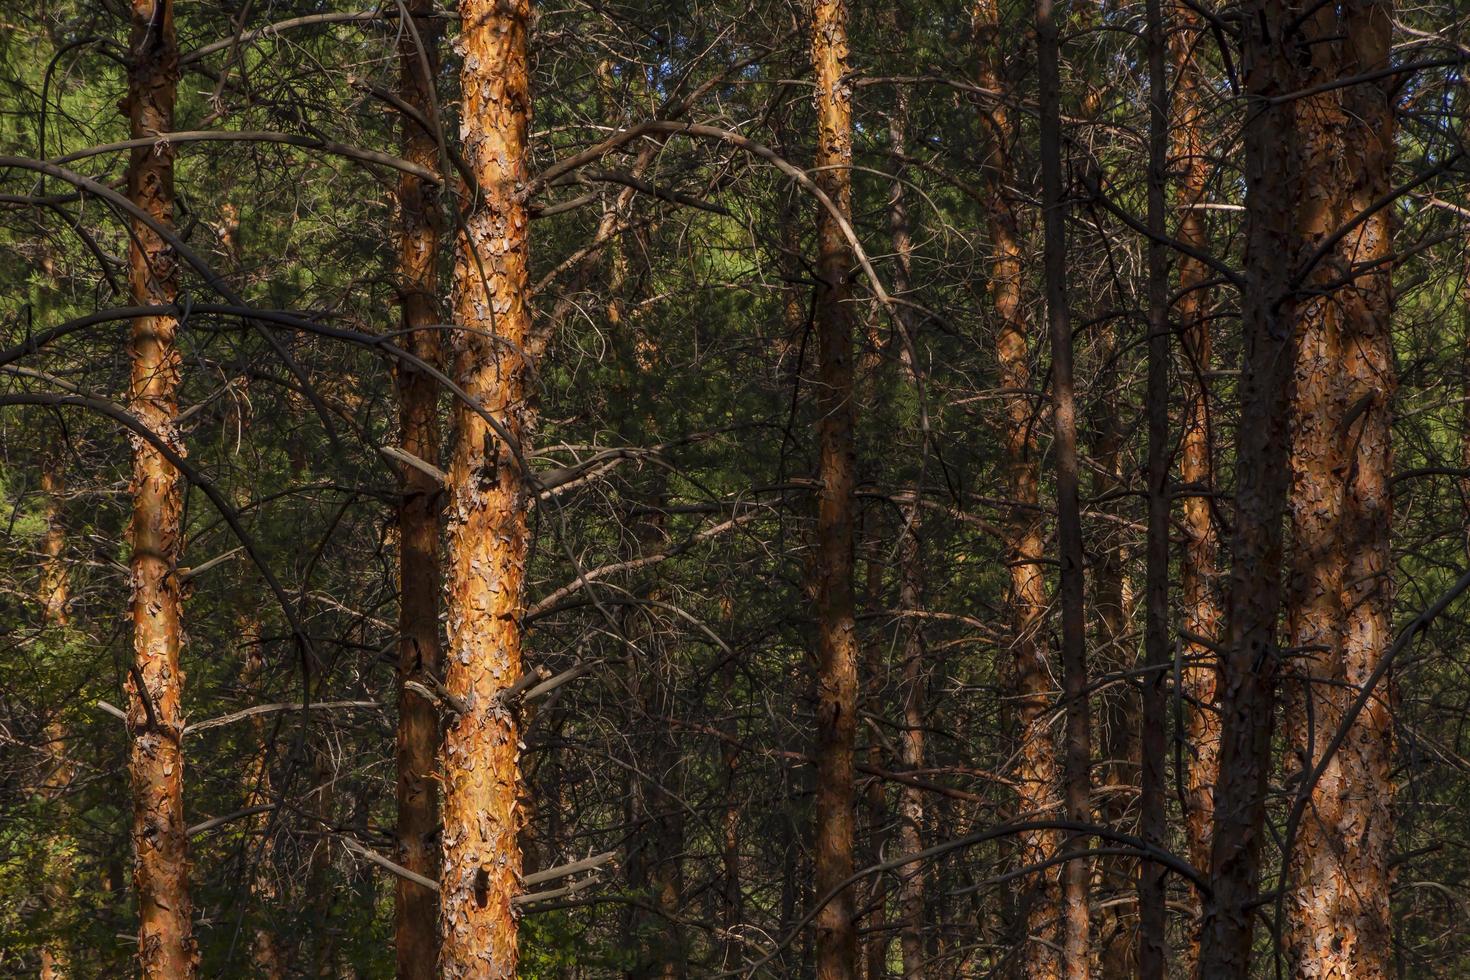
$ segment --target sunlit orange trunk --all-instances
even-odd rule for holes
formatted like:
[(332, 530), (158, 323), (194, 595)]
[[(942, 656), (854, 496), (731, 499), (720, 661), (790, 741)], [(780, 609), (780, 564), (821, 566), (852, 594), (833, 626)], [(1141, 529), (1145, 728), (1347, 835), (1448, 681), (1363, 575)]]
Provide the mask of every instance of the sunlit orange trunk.
[[(42, 542), (43, 551), (39, 596), (47, 629), (61, 635), (69, 624), (70, 583), (63, 554), (65, 543), (63, 512), (65, 481), (60, 460), (50, 453), (42, 462), (41, 488), (45, 501), (46, 529)], [(64, 832), (65, 825), (59, 818), (55, 825), (58, 829), (47, 850), (43, 896), (53, 929), (57, 929), (70, 898), (73, 870), (70, 850), (71, 842)], [(41, 796), (53, 806), (58, 817), (64, 816), (64, 798), (74, 776), (74, 769), (66, 749), (66, 730), (59, 717), (55, 716), (45, 729), (51, 760), (41, 786)], [(43, 980), (63, 980), (73, 974), (64, 936), (54, 935), (40, 951), (40, 975)]]
[[(979, 116), (984, 139), (982, 179), (991, 249), (990, 292), (999, 322), (997, 357), (1005, 410), (1004, 446), (1007, 494), (1012, 507), (1005, 543), (1009, 577), (1008, 607), (1012, 632), (1009, 680), (1020, 741), (1015, 774), (1020, 818), (1051, 815), (1056, 804), (1057, 760), (1047, 718), (1053, 690), (1049, 648), (1043, 627), (1047, 598), (1042, 566), (1045, 548), (1039, 500), (1039, 458), (1034, 449), (1038, 414), (1029, 392), (1032, 385), (1027, 342), (1032, 329), (1024, 309), (1022, 255), (1014, 203), (1008, 190), (1014, 178), (1010, 149), (1012, 126), (1003, 93), (1008, 90), (1001, 72), (1005, 48), (996, 0), (977, 0), (974, 10), (980, 86), (1003, 95), (985, 102)], [(1059, 910), (1055, 871), (1035, 877), (1036, 884), (1024, 904), (1027, 940), (1022, 954), (1023, 974), (1030, 980), (1059, 977), (1060, 968), (1055, 947)], [(1051, 858), (1059, 844), (1055, 831), (1043, 830), (1022, 834), (1018, 862), (1024, 866)]]
[[(1389, 531), (1392, 519), (1390, 413), (1396, 385), (1391, 347), (1391, 213), (1383, 208), (1343, 237), (1309, 273), (1310, 297), (1299, 309), (1300, 348), (1296, 364), (1290, 513), (1293, 547), (1289, 623), (1296, 654), (1286, 675), (1288, 738), (1296, 768), (1310, 772), (1392, 639)], [(1389, 895), (1391, 883), (1393, 726), (1386, 683), (1355, 721), (1314, 788), (1292, 852), (1287, 939), (1298, 977), (1371, 980), (1389, 976), (1392, 965)], [(1394, 130), (1390, 80), (1339, 87), (1294, 103), (1305, 142), (1306, 186), (1320, 190), (1300, 208), (1299, 223), (1306, 242), (1315, 249), (1385, 195), (1391, 186)], [(1378, 71), (1389, 64), (1392, 6), (1370, 1), (1316, 10), (1304, 26), (1312, 46), (1313, 83)]]
[[(181, 546), (182, 478), (152, 444), (134, 437), (130, 576), (135, 661), (128, 682), (130, 751), (140, 967), (143, 978), (183, 978), (195, 975), (197, 954), (192, 932), (186, 827), (183, 810), (182, 695), (184, 677), (179, 664), (182, 635), (182, 598), (177, 566)], [(172, 131), (178, 62), (171, 0), (133, 0), (126, 107), (133, 139)], [(128, 347), (131, 360), (130, 409), (155, 437), (181, 456), (185, 447), (174, 425), (181, 359), (174, 342), (178, 324), (170, 314), (135, 318)], [(174, 252), (147, 223), (134, 219), (129, 251), (129, 280), (134, 304), (170, 305), (178, 295)], [(128, 194), (133, 203), (162, 225), (171, 227), (174, 207), (173, 151), (166, 142), (133, 149), (128, 170)]]
[[(439, 719), (433, 704), (402, 685), (411, 681), (430, 687), (442, 672), (439, 608), (440, 578), (438, 521), (443, 490), (432, 476), (417, 467), (404, 466), (398, 513), (399, 547), (399, 710), (397, 738), (397, 862), (428, 878), (438, 878), (438, 789), (434, 772), (439, 740)], [(399, 185), (399, 287), (405, 348), (430, 365), (440, 365), (439, 332), (424, 328), (438, 323), (438, 278), (439, 206), (435, 185), (404, 173)], [(439, 943), (437, 893), (399, 876), (395, 882), (395, 947), (399, 980), (429, 980), (436, 975)], [(428, 121), (436, 118), (434, 82), (438, 64), (439, 20), (424, 15), (434, 12), (431, 0), (411, 0), (414, 30), (400, 30), (400, 97)], [(437, 466), (440, 448), (437, 381), (407, 364), (398, 364), (396, 375), (402, 449), (420, 459)], [(406, 116), (401, 122), (403, 158), (435, 171), (440, 157), (436, 137), (419, 122)]]
[[(442, 755), (443, 811), (440, 931), (442, 977), (511, 980), (516, 974), (518, 947), (513, 899), (520, 889), (520, 740), (516, 710), (502, 695), (522, 675), (522, 610), (531, 498), (524, 463), (534, 419), (529, 390), (531, 319), (527, 304), (528, 212), (517, 193), (527, 179), (526, 145), (531, 108), (527, 58), (530, 0), (461, 0), (463, 152), (478, 182), (478, 195), (465, 201), (454, 276), (456, 330), (452, 334), (455, 378), (480, 409), (457, 400), (447, 511), (447, 690), (462, 709), (448, 723)], [(489, 413), (502, 431), (497, 433), (479, 411)]]
[[(1200, 260), (1181, 254), (1176, 257), (1180, 277), (1175, 312), (1185, 353), (1184, 375), (1188, 391), (1180, 453), (1180, 479), (1187, 489), (1182, 508), (1184, 546), (1179, 561), (1184, 630), (1206, 642), (1218, 638), (1221, 614), (1216, 582), (1218, 542), (1209, 494), (1214, 486), (1211, 418), (1206, 377), (1211, 367), (1211, 341), (1209, 270)], [(1195, 56), (1202, 39), (1197, 14), (1181, 0), (1169, 4), (1174, 26), (1167, 38), (1174, 88), (1170, 170), (1182, 175), (1175, 198), (1179, 215), (1176, 238), (1202, 251), (1209, 249), (1203, 209), (1210, 171), (1204, 147), (1202, 78)], [(1216, 707), (1218, 668), (1216, 651), (1204, 642), (1185, 639), (1183, 686), (1188, 705), (1183, 782), (1187, 855), (1193, 867), (1208, 870), (1214, 785), (1218, 772), (1220, 725)], [(1197, 935), (1192, 929), (1185, 968), (1191, 968), (1198, 951)]]
[[(817, 388), (820, 493), (818, 503), (816, 554), (812, 569), (818, 636), (815, 888), (820, 901), (853, 873), (855, 724), (858, 699), (858, 650), (854, 614), (854, 550), (853, 495), (855, 480), (852, 326), (848, 307), (853, 256), (836, 220), (824, 209), (818, 212), (818, 294), (816, 302)], [(847, 69), (847, 10), (845, 0), (818, 0), (813, 4), (811, 53), (816, 85), (817, 130), (816, 180), (843, 216), (851, 215), (852, 114)], [(857, 943), (853, 891), (847, 887), (824, 905), (816, 917), (817, 980), (851, 980), (857, 973)]]

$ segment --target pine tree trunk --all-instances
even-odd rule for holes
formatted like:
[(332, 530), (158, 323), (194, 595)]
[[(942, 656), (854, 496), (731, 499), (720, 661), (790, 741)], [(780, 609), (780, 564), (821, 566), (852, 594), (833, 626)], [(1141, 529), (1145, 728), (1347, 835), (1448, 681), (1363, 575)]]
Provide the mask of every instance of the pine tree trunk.
[[(917, 502), (903, 511), (904, 526), (899, 543), (900, 586), (899, 605), (904, 642), (902, 651), (903, 729), (899, 742), (900, 760), (904, 772), (922, 770), (925, 760), (926, 650), (921, 619), (917, 617), (924, 599), (923, 557), (919, 508)], [(927, 887), (931, 869), (922, 861), (905, 867), (901, 872), (899, 900), (900, 934), (904, 980), (924, 980), (926, 958), (923, 931), (926, 923)], [(899, 790), (898, 852), (902, 854), (916, 853), (924, 848), (925, 805), (921, 789), (905, 784)]]
[[(1147, 419), (1147, 493), (1144, 661), (1148, 672), (1141, 681), (1139, 833), (1148, 846), (1168, 850), (1166, 798), (1166, 681), (1170, 664), (1169, 545), (1170, 525), (1169, 486), (1170, 455), (1169, 434), (1169, 261), (1163, 237), (1167, 229), (1165, 216), (1169, 104), (1163, 0), (1146, 0), (1150, 116), (1147, 218), (1149, 228), (1147, 302), (1148, 360), (1145, 414)], [(1158, 863), (1141, 859), (1138, 880), (1139, 925), (1136, 961), (1139, 980), (1165, 980), (1168, 962), (1165, 867)]]
[[(629, 689), (650, 734), (652, 743), (631, 778), (638, 783), (631, 815), (636, 841), (630, 844), (636, 855), (638, 881), (629, 883), (647, 893), (647, 905), (631, 910), (639, 959), (627, 975), (630, 980), (679, 980), (687, 975), (687, 956), (679, 916), (683, 899), (683, 860), (686, 806), (678, 731), (671, 722), (677, 707), (669, 677), (674, 669), (665, 640), (667, 625), (659, 620), (655, 606), (625, 605), (622, 630), (629, 655)], [(641, 512), (634, 520), (633, 534), (641, 554), (653, 553), (667, 540), (663, 511), (665, 487), (659, 474)], [(663, 601), (656, 580), (643, 593), (652, 602)], [(630, 871), (636, 863), (630, 856)]]
[[(1098, 804), (1098, 822), (1125, 833), (1132, 830), (1140, 773), (1140, 701), (1131, 682), (1106, 686), (1098, 696), (1098, 740), (1105, 759), (1099, 760), (1100, 798)], [(1135, 599), (1124, 547), (1111, 527), (1103, 527), (1088, 553), (1096, 556), (1090, 581), (1096, 622), (1095, 649), (1100, 672), (1120, 674), (1136, 667), (1136, 643), (1130, 637)], [(1112, 322), (1098, 324), (1093, 386), (1099, 393), (1092, 498), (1101, 501), (1118, 501), (1125, 484), (1121, 464), (1125, 431), (1118, 394), (1120, 343)], [(1136, 976), (1136, 914), (1131, 902), (1106, 902), (1096, 922), (1097, 973), (1106, 980), (1130, 980)], [(1129, 897), (1136, 891), (1137, 860), (1133, 856), (1109, 855), (1097, 859), (1095, 878), (1100, 896)]]
[[(927, 656), (921, 620), (918, 615), (924, 600), (924, 572), (921, 536), (921, 487), (917, 482), (910, 486), (913, 502), (902, 509), (898, 547), (900, 628), (903, 639), (900, 668), (903, 700), (903, 727), (898, 746), (901, 766), (906, 772), (924, 768)], [(888, 127), (891, 147), (897, 157), (889, 204), (889, 232), (895, 263), (891, 283), (895, 295), (905, 296), (913, 290), (913, 238), (905, 189), (909, 95), (908, 87), (899, 87)], [(925, 973), (924, 929), (930, 866), (918, 862), (901, 869), (898, 902), (899, 930), (904, 980), (923, 980)], [(914, 853), (923, 849), (926, 813), (923, 790), (904, 783), (898, 789), (898, 853)], [(900, 305), (896, 319), (904, 335), (896, 339), (909, 385), (922, 385), (917, 357), (918, 330), (912, 308)], [(896, 36), (910, 31), (908, 20), (896, 6), (891, 20)]]
[[(1208, 377), (1212, 364), (1210, 269), (1198, 259), (1181, 253), (1177, 257), (1179, 297), (1174, 308), (1185, 356), (1184, 369), (1189, 391), (1180, 450), (1180, 480), (1186, 489), (1182, 509), (1184, 544), (1179, 562), (1184, 631), (1196, 639), (1183, 639), (1182, 695), (1187, 707), (1183, 768), (1185, 853), (1192, 865), (1203, 874), (1209, 871), (1214, 792), (1220, 749), (1220, 716), (1217, 709), (1218, 653), (1210, 644), (1219, 637), (1221, 613), (1217, 582), (1218, 537), (1211, 496), (1214, 489), (1213, 444)], [(1171, 144), (1172, 170), (1183, 175), (1175, 198), (1180, 212), (1175, 238), (1202, 252), (1210, 245), (1203, 211), (1210, 173), (1202, 131), (1204, 119), (1203, 82), (1195, 56), (1202, 37), (1197, 13), (1181, 0), (1169, 0), (1172, 28), (1168, 34), (1168, 55), (1172, 68), (1173, 94)], [(1183, 954), (1186, 972), (1192, 973), (1199, 951), (1199, 932), (1193, 929)]]
[[(1043, 622), (1048, 601), (1042, 569), (1045, 555), (1039, 496), (1039, 457), (1034, 448), (1039, 415), (1028, 393), (1032, 385), (1028, 349), (1031, 332), (1022, 295), (1023, 259), (1014, 203), (1009, 191), (1015, 177), (1010, 150), (1012, 131), (1002, 70), (1004, 43), (996, 0), (977, 0), (973, 13), (979, 64), (977, 83), (1002, 96), (986, 103), (979, 116), (985, 145), (982, 181), (992, 256), (989, 277), (991, 298), (999, 323), (997, 350), (999, 385), (1003, 393), (1006, 490), (1011, 506), (1005, 547), (1009, 578), (1008, 609), (1011, 616), (1011, 662), (1008, 676), (1020, 739), (1015, 775), (1018, 819), (1036, 819), (1054, 814), (1058, 779), (1056, 754), (1048, 722), (1052, 691), (1050, 653)], [(1022, 902), (1025, 936), (1021, 958), (1023, 975), (1030, 980), (1050, 980), (1061, 975), (1055, 940), (1060, 919), (1059, 894), (1053, 873), (1037, 874)], [(1023, 866), (1041, 862), (1056, 854), (1060, 836), (1053, 830), (1035, 830), (1021, 835), (1018, 859)]]
[[(67, 732), (58, 712), (45, 728), (50, 761), (40, 788), (42, 798), (58, 809), (57, 832), (48, 843), (44, 872), (43, 899), (52, 932), (40, 953), (40, 980), (64, 980), (73, 974), (66, 932), (62, 925), (68, 915), (74, 874), (71, 839), (65, 830), (66, 796), (76, 772), (67, 752)], [(66, 479), (59, 457), (47, 452), (42, 464), (41, 487), (45, 503), (46, 530), (42, 542), (43, 556), (39, 593), (46, 629), (63, 638), (70, 622), (70, 581), (64, 556), (66, 539), (63, 512)]]
[(498, 433), (475, 408), (457, 400), (454, 411), (455, 442), (449, 474), (446, 688), (463, 709), (449, 723), (442, 748), (443, 850), (440, 897), (441, 977), (510, 980), (516, 975), (518, 952), (516, 918), (511, 902), (520, 889), (520, 731), (514, 706), (503, 703), (503, 693), (522, 676), (522, 616), (531, 498), (524, 466), (534, 419), (528, 375), (535, 354), (527, 294), (529, 212), (516, 195), (528, 178), (526, 155), (530, 109), (527, 40), (531, 10), (529, 0), (461, 0), (464, 154), (478, 181), (479, 197), (466, 202), (455, 267), (454, 374), (459, 384), (498, 425)]
[(1247, 236), (1242, 316), (1245, 352), (1239, 389), (1241, 406), (1237, 443), (1236, 515), (1220, 681), (1221, 737), (1211, 842), (1210, 893), (1205, 907), (1196, 977), (1248, 977), (1274, 719), (1278, 669), (1277, 620), (1280, 607), (1283, 519), (1287, 494), (1289, 393), (1294, 352), (1294, 299), (1286, 256), (1302, 255), (1295, 215), (1300, 192), (1301, 152), (1289, 104), (1266, 101), (1303, 87), (1296, 60), (1304, 52), (1295, 44), (1284, 49), (1279, 42), (1297, 12), (1279, 0), (1253, 0), (1243, 13), (1246, 88), (1258, 110), (1249, 114), (1245, 131)]
[[(1303, 775), (1317, 767), (1329, 742), (1392, 639), (1389, 533), (1392, 516), (1390, 414), (1396, 384), (1391, 346), (1391, 213), (1384, 207), (1345, 235), (1307, 275), (1308, 299), (1298, 308), (1299, 349), (1294, 383), (1291, 512), (1293, 554), (1288, 618), (1295, 655), (1285, 675), (1287, 734), (1294, 762)], [(1291, 852), (1286, 941), (1299, 976), (1375, 980), (1391, 975), (1390, 909), (1394, 735), (1386, 684), (1378, 689), (1314, 785)], [(1392, 80), (1344, 86), (1293, 101), (1304, 143), (1304, 183), (1322, 197), (1298, 219), (1308, 245), (1314, 250), (1390, 191), (1394, 141)], [(1303, 24), (1312, 55), (1311, 84), (1379, 71), (1389, 64), (1392, 9), (1390, 3), (1367, 1), (1316, 10)]]
[[(286, 955), (274, 926), (280, 907), (278, 891), (273, 875), (274, 845), (268, 834), (274, 822), (273, 815), (268, 812), (251, 821), (254, 831), (262, 834), (259, 846), (248, 848), (250, 890), (254, 923), (251, 945), (251, 957), (257, 975), (265, 980), (281, 980), (286, 974)], [(271, 805), (275, 796), (269, 763), (268, 726), (265, 716), (254, 716), (249, 722), (254, 749), (242, 772), (245, 808)], [(239, 687), (252, 700), (261, 704), (266, 663), (260, 619), (252, 608), (237, 615), (236, 624), (243, 657)]]
[[(881, 876), (873, 876), (866, 883), (866, 894), (860, 906), (867, 914), (868, 937), (863, 950), (862, 976), (867, 980), (882, 980), (887, 974), (886, 967), (892, 936), (887, 920), (889, 885)], [(868, 819), (863, 865), (881, 862), (893, 835), (887, 787), (882, 779), (867, 779), (864, 795)], [(881, 523), (872, 512), (864, 512), (863, 525), (865, 580), (863, 600), (867, 608), (883, 608), (884, 568)], [(880, 629), (865, 630), (862, 644), (865, 712), (870, 717), (883, 718), (883, 697), (885, 685), (883, 638)], [(876, 404), (882, 404), (881, 356), (865, 351), (864, 361), (870, 385), (880, 390)], [(871, 767), (882, 769), (884, 746), (879, 738), (869, 736), (866, 760)], [(865, 405), (874, 405), (874, 401), (864, 399)]]
[[(440, 569), (438, 524), (443, 490), (432, 476), (415, 467), (404, 465), (398, 515), (399, 543), (399, 710), (397, 740), (397, 860), (403, 867), (433, 879), (439, 875), (438, 844), (439, 810), (435, 766), (439, 740), (439, 717), (432, 703), (403, 685), (413, 680), (430, 688), (443, 672), (439, 619)], [(438, 322), (438, 276), (439, 208), (435, 186), (411, 174), (402, 174), (399, 189), (400, 230), (399, 285), (406, 350), (436, 368), (441, 361), (439, 332), (425, 328)], [(399, 980), (430, 980), (438, 973), (438, 894), (399, 876), (395, 882), (395, 947)], [(438, 67), (439, 20), (424, 15), (434, 12), (431, 0), (412, 0), (408, 8), (414, 19), (400, 26), (400, 97), (430, 122), (436, 119), (434, 80)], [(396, 371), (402, 449), (434, 466), (439, 464), (438, 382), (408, 364), (398, 364)], [(436, 135), (407, 115), (401, 122), (403, 159), (437, 171), (440, 157)]]
[[(720, 671), (721, 707), (725, 718), (721, 726), (723, 734), (720, 765), (723, 801), (720, 842), (722, 872), (721, 885), (724, 913), (721, 972), (738, 970), (743, 962), (741, 934), (744, 922), (744, 903), (741, 868), (742, 811), (738, 782), (740, 764), (739, 717), (736, 711), (738, 666), (737, 659), (728, 655)], [(724, 605), (724, 618), (728, 620), (732, 606), (727, 600)]]
[[(817, 779), (815, 802), (815, 889), (822, 906), (815, 919), (817, 980), (852, 980), (857, 974), (857, 943), (853, 889), (848, 886), (827, 899), (854, 871), (854, 749), (858, 686), (858, 648), (854, 615), (854, 540), (853, 495), (855, 480), (852, 325), (848, 308), (853, 257), (834, 216), (822, 209), (818, 215), (818, 296), (816, 301), (817, 391), (820, 490), (818, 504), (816, 555), (812, 568), (818, 634)], [(816, 0), (813, 6), (811, 53), (816, 82), (817, 132), (816, 181), (844, 217), (851, 214), (852, 118), (847, 66), (847, 12), (845, 0)]]
[[(1040, 145), (1043, 187), (1046, 299), (1052, 355), (1052, 398), (1058, 520), (1058, 555), (1061, 567), (1059, 593), (1062, 627), (1061, 663), (1065, 718), (1063, 783), (1066, 817), (1072, 822), (1090, 822), (1091, 740), (1087, 684), (1087, 652), (1085, 642), (1084, 577), (1072, 347), (1073, 343), (1065, 276), (1067, 239), (1060, 108), (1059, 32), (1051, 0), (1036, 0), (1036, 18), (1040, 88)], [(1062, 970), (1067, 980), (1086, 980), (1090, 974), (1090, 913), (1088, 895), (1089, 863), (1080, 855), (1087, 847), (1087, 835), (1071, 830), (1064, 838), (1063, 853), (1072, 855), (1063, 867), (1062, 931)]]
[[(182, 540), (183, 485), (180, 474), (151, 443), (134, 440), (130, 569), (135, 660), (128, 680), (130, 752), (140, 968), (144, 980), (192, 978), (197, 967), (188, 876), (188, 845), (183, 808), (182, 696), (184, 677), (179, 665), (183, 631), (181, 585), (177, 572)], [(133, 139), (172, 131), (176, 83), (179, 71), (171, 0), (133, 0), (126, 107)], [(131, 360), (130, 409), (157, 439), (182, 456), (185, 447), (174, 425), (181, 360), (175, 342), (178, 320), (167, 314), (135, 318), (128, 347)], [(150, 226), (134, 218), (128, 260), (132, 299), (138, 305), (173, 304), (178, 292), (175, 254)], [(127, 191), (132, 202), (164, 227), (173, 225), (173, 148), (161, 143), (131, 150)]]

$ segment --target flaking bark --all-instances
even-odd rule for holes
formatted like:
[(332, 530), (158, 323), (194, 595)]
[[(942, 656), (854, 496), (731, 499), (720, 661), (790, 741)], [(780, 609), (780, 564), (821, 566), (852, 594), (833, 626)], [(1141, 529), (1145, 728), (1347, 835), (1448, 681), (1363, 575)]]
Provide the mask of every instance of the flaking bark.
[[(1295, 653), (1284, 676), (1290, 771), (1311, 772), (1392, 638), (1389, 533), (1392, 518), (1390, 416), (1396, 382), (1390, 341), (1392, 213), (1382, 208), (1339, 240), (1307, 274), (1307, 298), (1298, 309), (1299, 346), (1295, 369), (1290, 517), (1293, 552), (1288, 622)], [(1393, 975), (1390, 911), (1394, 736), (1387, 685), (1377, 690), (1312, 790), (1291, 854), (1286, 938), (1295, 976), (1308, 980), (1377, 980)], [(1304, 143), (1304, 198), (1297, 220), (1305, 245), (1313, 252), (1390, 190), (1394, 141), (1392, 79), (1346, 85), (1292, 102)], [(1301, 28), (1312, 53), (1309, 85), (1381, 70), (1389, 64), (1392, 4), (1362, 0), (1313, 10)]]
[[(1221, 614), (1218, 586), (1218, 536), (1210, 494), (1214, 488), (1213, 437), (1207, 377), (1212, 365), (1211, 274), (1203, 261), (1182, 253), (1177, 256), (1178, 298), (1173, 308), (1184, 353), (1183, 373), (1188, 390), (1180, 449), (1180, 481), (1186, 489), (1182, 507), (1183, 546), (1179, 562), (1184, 631), (1203, 640), (1183, 639), (1182, 695), (1186, 701), (1186, 728), (1183, 767), (1185, 854), (1196, 869), (1208, 872), (1220, 743), (1220, 716), (1217, 708), (1218, 654), (1208, 643), (1219, 635)], [(1203, 209), (1211, 170), (1202, 136), (1204, 117), (1202, 76), (1197, 59), (1202, 37), (1198, 16), (1186, 2), (1173, 0), (1169, 5), (1168, 59), (1172, 68), (1171, 172), (1181, 175), (1175, 200), (1179, 215), (1175, 238), (1203, 252), (1210, 243)], [(1191, 972), (1198, 955), (1198, 930), (1192, 930), (1184, 952), (1186, 972)]]
[(451, 334), (457, 382), (504, 430), (498, 434), (471, 405), (456, 401), (447, 511), (447, 611), (446, 688), (466, 710), (449, 720), (442, 750), (443, 810), (439, 969), (445, 979), (511, 980), (516, 975), (518, 956), (516, 915), (511, 902), (520, 889), (520, 728), (515, 709), (501, 695), (522, 675), (522, 617), (531, 497), (523, 465), (534, 423), (529, 377), (534, 355), (527, 287), (529, 213), (517, 193), (527, 178), (527, 139), (531, 109), (526, 49), (532, 5), (526, 0), (461, 0), (462, 151), (478, 182), (478, 196), (465, 201), (454, 274), (455, 331)]
[[(183, 809), (183, 673), (179, 665), (183, 634), (181, 582), (177, 571), (182, 541), (183, 482), (180, 474), (152, 444), (134, 436), (130, 567), (134, 662), (128, 681), (130, 754), (140, 970), (145, 980), (192, 978), (197, 968), (197, 949), (193, 938), (186, 827)], [(132, 0), (126, 109), (132, 138), (147, 138), (172, 131), (178, 68), (172, 0)], [(129, 408), (159, 440), (181, 457), (186, 450), (175, 425), (181, 359), (176, 346), (177, 319), (165, 314), (133, 319), (129, 343), (131, 366)], [(172, 249), (148, 224), (133, 219), (127, 269), (134, 304), (169, 305), (177, 298), (177, 261)], [(131, 151), (127, 179), (129, 199), (162, 226), (172, 227), (174, 210), (173, 149), (163, 141)]]

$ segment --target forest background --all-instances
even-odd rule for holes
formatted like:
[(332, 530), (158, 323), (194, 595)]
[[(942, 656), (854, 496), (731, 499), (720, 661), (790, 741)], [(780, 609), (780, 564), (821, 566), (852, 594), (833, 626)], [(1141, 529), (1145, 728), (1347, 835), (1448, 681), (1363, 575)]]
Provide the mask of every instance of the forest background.
[(177, 977), (1187, 976), (1458, 977), (1470, 972), (1470, 742), (1463, 592), (1470, 553), (1470, 305), (1466, 142), (1470, 13), (1453, 0), (1048, 2), (743, 3), (293, 2), (6, 0), (0, 22), (0, 974)]

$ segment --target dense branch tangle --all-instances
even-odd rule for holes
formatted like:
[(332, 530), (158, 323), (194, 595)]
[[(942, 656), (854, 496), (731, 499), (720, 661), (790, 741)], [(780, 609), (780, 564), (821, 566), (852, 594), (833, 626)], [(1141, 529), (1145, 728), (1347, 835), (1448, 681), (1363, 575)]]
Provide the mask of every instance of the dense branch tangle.
[(1, 804), (15, 829), (0, 842), (0, 941), (14, 970), (56, 976), (778, 976), (831, 978), (1449, 975), (1463, 959), (1464, 678), (1467, 446), (1463, 51), (1454, 7), (1254, 0), (1239, 10), (1163, 0), (1061, 10), (991, 3), (542, 6), (499, 0), (287, 7), (50, 2), (0, 39), (0, 501), (8, 518), (0, 546)]

